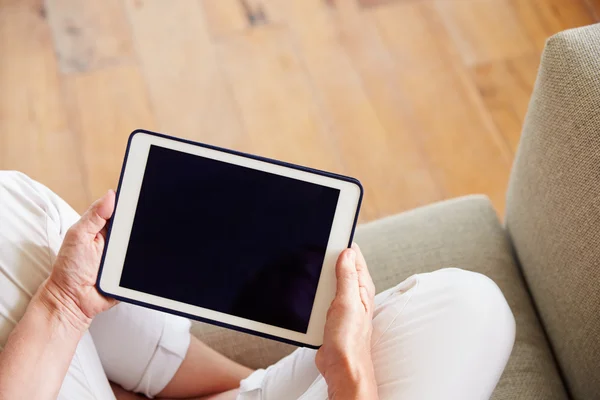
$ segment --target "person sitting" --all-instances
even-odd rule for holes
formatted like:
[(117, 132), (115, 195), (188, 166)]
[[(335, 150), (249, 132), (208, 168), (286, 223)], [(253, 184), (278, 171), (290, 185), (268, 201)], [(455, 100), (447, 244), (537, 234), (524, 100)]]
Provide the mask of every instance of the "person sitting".
[(183, 398), (233, 400), (333, 399), (337, 400), (446, 399), (489, 399), (508, 360), (515, 339), (515, 321), (507, 302), (494, 282), (480, 274), (452, 268), (412, 276), (396, 286), (376, 295), (365, 259), (356, 244), (341, 253), (336, 264), (337, 292), (327, 315), (323, 346), (317, 351), (301, 347), (267, 369), (253, 371), (217, 353), (189, 333), (190, 320), (102, 297), (95, 287), (108, 222), (114, 210), (115, 192), (109, 191), (80, 216), (51, 190), (18, 172), (0, 172), (0, 347), (0, 399), (122, 400), (149, 397), (169, 399)]

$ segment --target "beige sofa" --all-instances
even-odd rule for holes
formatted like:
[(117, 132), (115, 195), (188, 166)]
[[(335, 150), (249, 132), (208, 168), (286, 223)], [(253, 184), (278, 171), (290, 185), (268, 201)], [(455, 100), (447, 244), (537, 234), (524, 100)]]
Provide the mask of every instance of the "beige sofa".
[[(480, 272), (492, 278), (504, 292), (517, 321), (516, 342), (511, 357), (492, 399), (600, 400), (600, 24), (559, 33), (547, 41), (529, 108), (507, 195), (506, 222), (501, 224), (486, 196), (468, 196), (424, 207), (361, 226), (357, 231), (356, 240), (364, 250), (379, 291), (395, 285), (412, 274), (455, 266)], [(195, 324), (193, 332), (225, 354), (252, 367), (267, 366), (293, 350), (291, 346), (202, 324)]]

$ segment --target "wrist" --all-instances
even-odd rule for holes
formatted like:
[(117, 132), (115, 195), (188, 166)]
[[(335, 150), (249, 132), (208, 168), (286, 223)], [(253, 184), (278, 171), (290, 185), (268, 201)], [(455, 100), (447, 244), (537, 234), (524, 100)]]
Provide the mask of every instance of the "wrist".
[(81, 335), (88, 329), (91, 323), (91, 318), (87, 317), (80, 309), (78, 305), (68, 296), (64, 294), (56, 284), (50, 278), (41, 285), (32, 302), (36, 306), (38, 305), (44, 308), (48, 315), (48, 318), (64, 327), (69, 333)]

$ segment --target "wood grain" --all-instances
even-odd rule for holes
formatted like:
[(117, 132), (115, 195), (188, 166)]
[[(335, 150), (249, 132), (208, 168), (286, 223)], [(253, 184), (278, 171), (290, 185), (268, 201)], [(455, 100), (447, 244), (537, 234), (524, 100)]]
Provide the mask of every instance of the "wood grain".
[(527, 108), (536, 77), (540, 58), (538, 54), (534, 54), (513, 59), (497, 61), (480, 65), (473, 69), (474, 80), (480, 92), (482, 98), (496, 125), (508, 143), (513, 154), (516, 152)]
[(133, 63), (134, 59), (128, 22), (124, 13), (121, 0), (88, 1), (82, 0), (47, 0), (45, 9), (52, 32), (57, 54), (62, 72), (67, 73), (84, 72), (124, 63)]
[(481, 0), (459, 1), (435, 0), (434, 6), (441, 20), (459, 51), (465, 64), (470, 66), (499, 59), (516, 57), (532, 52), (534, 45), (525, 28), (520, 22), (510, 0)]
[(148, 87), (158, 127), (161, 131), (190, 139), (228, 147), (239, 148), (243, 134), (237, 109), (231, 95), (231, 88), (224, 79), (223, 72), (217, 62), (215, 50), (208, 32), (205, 16), (199, 2), (195, 0), (179, 0), (175, 2), (165, 2), (161, 0), (127, 0), (126, 4), (132, 27), (135, 46), (139, 55), (142, 72)]
[(373, 9), (370, 13), (376, 23), (381, 37), (389, 46), (388, 50), (394, 58), (398, 66), (402, 68), (419, 69), (437, 68), (460, 56), (459, 52), (439, 17), (430, 4), (402, 3), (395, 3), (387, 6)]
[[(377, 207), (381, 215), (388, 215), (396, 211), (400, 207), (411, 208), (438, 200), (443, 198), (442, 188), (435, 180), (430, 170), (418, 137), (419, 128), (412, 117), (408, 104), (410, 100), (402, 91), (399, 84), (395, 60), (387, 49), (371, 15), (362, 12), (354, 0), (341, 0), (336, 3), (336, 12), (332, 14), (332, 25), (336, 27), (340, 42), (359, 75), (363, 84), (364, 89), (385, 132), (385, 140), (388, 155), (381, 159), (380, 169), (387, 171), (389, 179), (387, 183), (385, 197), (379, 196)], [(393, 154), (403, 154), (394, 158)]]
[(68, 125), (58, 72), (58, 67), (49, 30), (43, 15), (43, 6), (41, 0), (9, 4), (1, 3), (0, 12), (0, 169), (14, 169), (25, 173), (49, 186), (72, 205), (76, 210), (81, 211), (87, 207), (88, 199), (84, 183), (82, 159), (74, 136)]
[(366, 189), (361, 221), (368, 221), (434, 201), (469, 193), (486, 193), (502, 214), (508, 173), (518, 141), (541, 50), (547, 37), (561, 30), (598, 21), (600, 4), (597, 0), (111, 0), (88, 2), (83, 0), (0, 0), (0, 168), (22, 170), (56, 190), (80, 211), (94, 198), (116, 183), (128, 134), (136, 127), (152, 129), (182, 137), (327, 169), (360, 178)]
[(214, 37), (224, 36), (239, 32), (245, 29), (249, 24), (243, 7), (239, 0), (201, 0), (201, 2), (207, 22), (210, 34)]
[[(363, 217), (368, 220), (384, 215), (380, 208), (382, 204), (388, 204), (390, 196), (394, 197), (397, 207), (407, 207), (416, 203), (412, 196), (418, 194), (398, 188), (404, 186), (406, 176), (403, 171), (403, 160), (390, 145), (388, 134), (382, 124), (364, 88), (362, 80), (338, 39), (338, 34), (332, 25), (330, 14), (325, 4), (317, 0), (270, 1), (269, 3), (276, 6), (290, 28), (298, 49), (304, 56), (307, 72), (315, 87), (315, 93), (326, 121), (330, 127), (336, 148), (347, 173), (360, 179), (364, 183), (365, 192)], [(310, 17), (312, 24), (304, 23)], [(376, 189), (386, 187), (385, 191)]]
[(599, 22), (600, 20), (600, 1), (596, 0), (584, 0), (590, 15), (594, 20), (595, 22)]
[[(419, 126), (419, 137), (430, 166), (431, 172), (443, 186), (444, 195), (451, 197), (473, 193), (486, 193), (499, 211), (503, 213), (505, 187), (508, 177), (511, 156), (490, 120), (465, 67), (453, 58), (449, 58), (445, 64), (433, 64), (428, 68), (413, 68), (405, 66), (400, 57), (397, 61), (397, 75), (400, 83), (399, 92), (410, 94), (411, 112)], [(425, 4), (407, 3), (387, 9), (391, 16), (378, 20), (384, 31), (394, 29), (387, 24), (401, 24), (415, 14), (425, 15), (436, 12)], [(423, 26), (419, 27), (419, 32), (424, 32), (425, 36), (431, 36), (439, 26), (435, 24), (435, 14), (431, 14), (427, 17), (418, 19)], [(404, 55), (404, 48), (401, 42), (391, 39), (387, 44), (392, 55)]]
[(591, 15), (584, 0), (513, 0), (512, 2), (525, 30), (533, 41), (538, 51), (541, 52), (548, 37), (563, 30), (575, 27), (591, 24), (595, 22), (595, 18)]
[(302, 64), (296, 55), (285, 31), (280, 27), (269, 27), (265, 26), (251, 31), (247, 34), (230, 38), (219, 43), (219, 56), (234, 93), (250, 143), (250, 150), (265, 156), (316, 168), (338, 172), (342, 171), (336, 152), (315, 103), (312, 88)]
[(68, 101), (70, 121), (80, 138), (81, 150), (84, 155), (84, 165), (87, 173), (88, 189), (91, 199), (99, 198), (110, 188), (116, 189), (129, 133), (138, 128), (156, 129), (154, 120), (147, 96), (144, 81), (136, 67), (128, 66), (116, 66), (92, 72), (72, 75), (65, 78), (65, 93)]

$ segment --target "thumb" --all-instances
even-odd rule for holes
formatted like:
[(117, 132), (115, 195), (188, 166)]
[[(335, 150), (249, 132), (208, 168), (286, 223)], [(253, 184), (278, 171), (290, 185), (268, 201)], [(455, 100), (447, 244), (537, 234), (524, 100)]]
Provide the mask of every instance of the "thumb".
[(101, 231), (111, 217), (113, 213), (115, 205), (115, 193), (113, 190), (109, 190), (104, 196), (94, 202), (86, 212), (82, 216), (78, 224), (80, 229), (84, 232), (95, 235)]
[(352, 249), (346, 249), (339, 256), (336, 266), (337, 290), (336, 297), (343, 298), (359, 298), (359, 285), (358, 276), (356, 268), (356, 252)]

